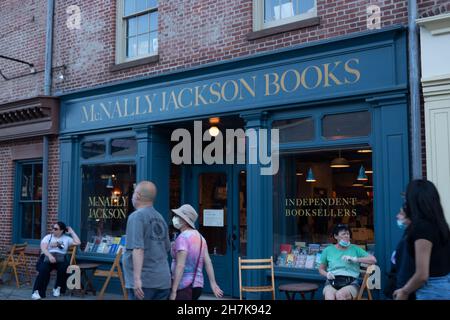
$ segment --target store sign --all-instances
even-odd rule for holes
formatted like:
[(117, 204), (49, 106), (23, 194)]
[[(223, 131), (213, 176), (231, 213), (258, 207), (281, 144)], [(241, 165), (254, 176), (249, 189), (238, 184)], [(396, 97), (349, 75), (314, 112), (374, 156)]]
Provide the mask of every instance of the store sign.
[(102, 196), (89, 196), (88, 199), (88, 208), (89, 212), (88, 219), (126, 219), (128, 211), (128, 197), (118, 197), (110, 196), (112, 197)]
[(203, 226), (216, 227), (223, 227), (224, 225), (224, 211), (222, 208), (221, 210), (217, 209), (207, 209), (203, 210)]
[(316, 217), (353, 217), (357, 215), (357, 211), (356, 207), (358, 199), (351, 197), (349, 198), (289, 198), (285, 200), (285, 216)]
[(264, 107), (326, 98), (357, 93), (393, 85), (396, 78), (392, 76), (395, 69), (392, 59), (384, 59), (393, 55), (390, 46), (378, 46), (340, 54), (316, 55), (312, 58), (300, 56), (296, 59), (268, 63), (241, 69), (209, 74), (206, 67), (203, 75), (169, 82), (159, 83), (82, 99), (65, 101), (62, 107), (62, 119), (61, 128), (62, 132), (83, 130), (91, 128), (106, 127), (113, 125), (148, 122), (242, 110), (247, 110)]

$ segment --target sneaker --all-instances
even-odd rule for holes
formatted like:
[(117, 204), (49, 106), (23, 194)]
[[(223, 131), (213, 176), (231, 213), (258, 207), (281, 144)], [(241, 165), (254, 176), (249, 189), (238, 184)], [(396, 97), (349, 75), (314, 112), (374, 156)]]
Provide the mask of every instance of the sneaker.
[(60, 295), (60, 287), (56, 287), (58, 288), (54, 288), (53, 291), (53, 296), (55, 297), (59, 297)]
[(31, 298), (34, 300), (40, 300), (41, 298), (41, 297), (38, 290), (35, 290), (32, 295)]

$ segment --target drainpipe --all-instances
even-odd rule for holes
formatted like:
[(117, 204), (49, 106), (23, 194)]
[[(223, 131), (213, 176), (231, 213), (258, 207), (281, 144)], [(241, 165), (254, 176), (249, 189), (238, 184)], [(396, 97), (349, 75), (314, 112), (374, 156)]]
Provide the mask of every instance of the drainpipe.
[(417, 0), (408, 0), (408, 40), (409, 44), (408, 48), (409, 64), (409, 76), (410, 98), (410, 133), (411, 149), (412, 171), (412, 179), (421, 179), (423, 175), (422, 170), (421, 126), (420, 109), (420, 91), (419, 80), (420, 82), (419, 70), (418, 35), (416, 22), (417, 16)]
[[(44, 88), (44, 96), (51, 96), (52, 72), (52, 51), (53, 29), (54, 0), (47, 0), (46, 42), (45, 63)], [(41, 237), (44, 237), (47, 233), (48, 200), (48, 177), (49, 139), (46, 135), (43, 138), (43, 163), (42, 186), (42, 204), (41, 227)]]

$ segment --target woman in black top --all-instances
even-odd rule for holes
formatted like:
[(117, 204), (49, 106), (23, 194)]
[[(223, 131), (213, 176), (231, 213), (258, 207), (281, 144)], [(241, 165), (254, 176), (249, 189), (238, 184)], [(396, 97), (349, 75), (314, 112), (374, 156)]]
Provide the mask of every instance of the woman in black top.
[(408, 299), (408, 296), (415, 291), (417, 300), (434, 299), (450, 299), (450, 229), (445, 219), (438, 192), (435, 186), (430, 182), (426, 180), (412, 180), (407, 187), (405, 212), (407, 216), (411, 221), (411, 224), (407, 231), (407, 235), (408, 249), (415, 260), (415, 271), (413, 275), (402, 288), (395, 291), (393, 295), (395, 299), (400, 300)]

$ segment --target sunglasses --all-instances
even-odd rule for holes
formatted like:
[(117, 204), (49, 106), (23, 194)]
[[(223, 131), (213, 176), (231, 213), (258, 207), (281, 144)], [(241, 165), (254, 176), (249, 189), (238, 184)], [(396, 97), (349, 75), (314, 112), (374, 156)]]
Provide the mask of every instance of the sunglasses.
[(59, 228), (55, 228), (55, 227), (52, 229), (56, 231), (61, 230)]

